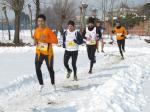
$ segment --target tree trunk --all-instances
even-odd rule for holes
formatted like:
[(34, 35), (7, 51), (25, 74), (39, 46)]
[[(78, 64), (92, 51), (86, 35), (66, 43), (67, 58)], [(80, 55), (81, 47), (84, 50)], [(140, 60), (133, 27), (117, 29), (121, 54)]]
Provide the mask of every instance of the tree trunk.
[[(36, 19), (40, 13), (40, 0), (36, 0)], [(37, 24), (35, 20), (35, 25), (37, 28)]]
[(20, 16), (21, 12), (17, 11), (15, 11), (15, 29), (14, 42), (15, 44), (19, 44), (20, 42), (20, 38), (19, 40), (20, 36)]
[(3, 10), (6, 21), (8, 32), (9, 40), (11, 40), (11, 36), (9, 26), (9, 20), (7, 14), (6, 7), (4, 7), (6, 6), (2, 7), (2, 11)]
[(58, 34), (58, 30), (61, 34), (62, 36), (64, 32), (64, 30), (62, 24), (57, 24), (56, 27), (56, 34)]
[(8, 32), (9, 40), (11, 40), (11, 35), (9, 27), (9, 19), (8, 19), (6, 11), (4, 11), (4, 13), (6, 20)]
[(29, 4), (28, 6), (30, 17), (30, 27), (31, 37), (33, 37), (32, 26), (32, 13), (31, 6)]

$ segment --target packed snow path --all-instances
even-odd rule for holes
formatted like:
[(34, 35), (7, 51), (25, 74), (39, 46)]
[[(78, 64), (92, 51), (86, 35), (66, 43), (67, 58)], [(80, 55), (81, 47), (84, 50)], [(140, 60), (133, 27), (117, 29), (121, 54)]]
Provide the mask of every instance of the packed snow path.
[[(96, 54), (97, 63), (94, 66), (93, 74), (88, 74), (89, 62), (87, 58), (85, 48), (83, 47), (81, 48), (78, 59), (78, 75), (79, 81), (77, 82), (72, 81), (73, 75), (70, 79), (66, 79), (66, 72), (63, 66), (62, 62), (63, 56), (63, 50), (57, 50), (61, 48), (54, 47), (57, 52), (56, 55), (61, 55), (59, 59), (56, 58), (59, 56), (55, 56), (56, 63), (55, 64), (56, 83), (57, 91), (53, 93), (50, 83), (49, 75), (44, 71), (45, 79), (44, 77), (45, 87), (42, 93), (37, 92), (38, 85), (35, 73), (34, 75), (26, 76), (18, 79), (5, 89), (1, 89), (0, 94), (0, 112), (139, 112), (143, 110), (143, 107), (146, 102), (142, 93), (143, 83), (148, 79), (150, 72), (150, 62), (149, 64), (150, 56), (150, 52), (149, 45), (145, 44), (142, 40), (136, 39), (131, 39), (127, 41), (127, 46), (125, 56), (125, 60), (121, 60), (118, 50), (117, 45), (111, 46), (107, 46), (105, 49), (106, 53), (104, 54), (100, 53)], [(140, 46), (144, 44), (146, 46)], [(29, 58), (28, 56), (23, 58)]]

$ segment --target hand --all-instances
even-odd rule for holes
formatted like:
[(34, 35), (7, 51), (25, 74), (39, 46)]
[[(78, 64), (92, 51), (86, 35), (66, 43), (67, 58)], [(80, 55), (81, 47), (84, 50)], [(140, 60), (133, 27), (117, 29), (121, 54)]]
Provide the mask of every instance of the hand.
[(63, 44), (63, 48), (66, 48), (65, 44)]
[(121, 37), (124, 37), (124, 35), (121, 35)]
[(36, 40), (34, 40), (34, 45), (37, 45), (38, 43), (38, 41)]
[(113, 29), (112, 31), (113, 35), (115, 33)]
[(76, 39), (72, 40), (77, 44), (78, 43)]
[(34, 39), (34, 36), (30, 37), (33, 39)]

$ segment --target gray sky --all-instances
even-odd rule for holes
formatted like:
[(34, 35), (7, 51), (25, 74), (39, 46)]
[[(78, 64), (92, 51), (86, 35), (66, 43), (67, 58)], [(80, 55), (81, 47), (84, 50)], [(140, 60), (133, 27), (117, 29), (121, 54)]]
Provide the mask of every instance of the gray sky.
[[(88, 9), (89, 11), (93, 9), (92, 8), (96, 7), (96, 9), (97, 7), (100, 13), (101, 7), (101, 1), (103, 0), (84, 0), (87, 1), (88, 7), (87, 11)], [(141, 5), (145, 4), (143, 3), (148, 3), (149, 2), (150, 4), (150, 0), (127, 0), (130, 7)], [(44, 8), (48, 6), (48, 5), (49, 4), (53, 1), (51, 0), (41, 0), (41, 2), (43, 2), (48, 3), (46, 4), (41, 3), (41, 7), (45, 7)], [(9, 18), (13, 19), (14, 17), (14, 13), (12, 11), (8, 10), (9, 12)], [(78, 8), (79, 4), (80, 6), (81, 1), (82, 0), (75, 0), (77, 7)], [(115, 0), (115, 4), (117, 4), (117, 5), (121, 3), (121, 1), (126, 1), (124, 0)], [(32, 7), (33, 12), (35, 12), (35, 8), (33, 4)], [(28, 11), (27, 6), (24, 11), (27, 13), (28, 13)], [(1, 20), (2, 16), (1, 9), (0, 10), (0, 14), (1, 12), (0, 18)], [(107, 0), (108, 2), (108, 8), (110, 3), (110, 0)], [(29, 3), (33, 0), (28, 0), (30, 2), (27, 3)], [(24, 0), (26, 1), (28, 1), (26, 0)]]
[[(94, 7), (98, 9), (98, 14), (99, 18), (103, 17), (101, 16), (102, 10), (102, 0), (85, 0), (87, 3), (89, 5), (87, 11), (88, 9), (88, 15), (92, 14), (91, 13), (91, 11)], [(127, 0), (127, 3), (129, 6), (129, 7), (133, 7), (142, 5), (149, 2), (150, 4), (150, 0)], [(114, 5), (115, 8), (119, 7), (121, 3), (126, 1), (126, 0), (114, 0), (114, 3), (115, 7)], [(110, 1), (112, 0), (106, 0), (107, 2), (107, 10), (110, 10), (110, 3), (111, 5)], [(77, 0), (79, 1), (80, 1), (81, 0)], [(81, 2), (77, 2), (79, 3)]]

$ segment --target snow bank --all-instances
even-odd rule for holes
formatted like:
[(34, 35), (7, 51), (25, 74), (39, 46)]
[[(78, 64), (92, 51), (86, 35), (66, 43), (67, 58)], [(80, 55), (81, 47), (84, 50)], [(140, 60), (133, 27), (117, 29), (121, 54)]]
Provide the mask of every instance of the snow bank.
[[(90, 78), (88, 76), (83, 68), (88, 66), (87, 63), (83, 63), (85, 57), (85, 53), (86, 47), (80, 47), (81, 52), (80, 59), (82, 59), (79, 64), (84, 65), (78, 67), (80, 71), (83, 71), (83, 75), (82, 80), (79, 80), (79, 84), (83, 86), (93, 84), (89, 88), (70, 91), (64, 89), (61, 84), (66, 81), (67, 80), (63, 80), (63, 75), (61, 74), (65, 71), (58, 70), (59, 74), (57, 80), (63, 82), (58, 84), (58, 89), (61, 91), (58, 91), (56, 97), (55, 94), (49, 92), (50, 86), (46, 87), (46, 91), (47, 95), (43, 96), (39, 96), (35, 93), (34, 87), (37, 83), (37, 79), (35, 74), (18, 78), (13, 82), (6, 88), (0, 90), (0, 111), (5, 109), (8, 112), (12, 112), (13, 109), (16, 112), (30, 112), (37, 111), (52, 112), (50, 111), (57, 112), (55, 111), (64, 112), (106, 112), (141, 112), (146, 102), (144, 97), (142, 93), (142, 85), (150, 73), (150, 64), (149, 62), (150, 58), (149, 56), (150, 52), (149, 48), (149, 44), (142, 44), (145, 42), (138, 39), (127, 39), (128, 46), (126, 47), (127, 55), (125, 52), (126, 58), (124, 61), (114, 60), (120, 58), (115, 54), (118, 53), (118, 49), (117, 45), (105, 47), (106, 52), (106, 56), (99, 54), (99, 59), (97, 55), (97, 63), (95, 67), (97, 71), (92, 75), (95, 79)], [(25, 53), (30, 52), (35, 53), (35, 47), (15, 47), (17, 48), (11, 47), (2, 47), (0, 50), (0, 54), (5, 53)], [(96, 76), (101, 76), (101, 70), (107, 68), (113, 65), (118, 67), (115, 69), (110, 69), (113, 71), (106, 71), (106, 74), (111, 74), (107, 80), (102, 79)], [(47, 106), (47, 97), (52, 97), (58, 99), (58, 105)], [(58, 56), (56, 59), (62, 59), (59, 56), (64, 54), (64, 49), (56, 46), (54, 46), (54, 52), (59, 53), (54, 56)], [(61, 67), (60, 60), (56, 61), (57, 68)], [(116, 62), (111, 64), (106, 64), (112, 60)], [(95, 88), (95, 84), (98, 84), (99, 86)], [(120, 66), (127, 66), (122, 69)], [(58, 106), (64, 107), (66, 108), (58, 108)], [(111, 58), (111, 55), (114, 55), (114, 58)], [(105, 65), (107, 66), (103, 66), (103, 62), (105, 63)], [(49, 78), (45, 81), (49, 82)], [(101, 81), (103, 82), (101, 85)], [(73, 102), (73, 104), (69, 102)], [(35, 109), (39, 108), (39, 110)], [(33, 109), (29, 108), (32, 107)], [(68, 80), (67, 85), (69, 81)]]
[[(0, 54), (3, 53), (17, 53), (15, 54), (22, 53), (32, 52), (30, 53), (35, 52), (35, 47), (32, 47), (26, 46), (24, 47), (0, 47)], [(62, 48), (60, 48), (56, 46), (54, 46), (54, 49), (56, 49), (56, 52), (59, 52), (60, 50), (63, 51)]]
[(35, 73), (34, 75), (26, 75), (19, 77), (15, 80), (12, 82), (10, 82), (9, 86), (5, 88), (0, 89), (0, 93), (4, 92), (2, 93), (8, 93), (17, 91), (21, 88), (26, 85), (30, 85), (29, 84), (37, 82)]
[[(96, 88), (92, 88), (90, 92), (89, 91), (89, 95), (83, 98), (84, 100), (79, 102), (78, 105), (78, 112), (141, 112), (142, 109), (146, 102), (144, 97), (141, 93), (142, 88), (142, 84), (144, 80), (144, 76), (145, 77), (149, 75), (148, 71), (150, 66), (150, 64), (146, 66), (148, 67), (143, 66), (146, 64), (138, 63), (138, 59), (137, 61), (131, 64), (130, 67), (124, 70), (118, 71), (119, 72), (115, 75), (113, 75), (113, 77), (103, 85)], [(147, 63), (146, 60), (145, 61), (145, 63)], [(145, 60), (144, 59), (140, 59), (143, 60)]]
[(31, 52), (35, 51), (35, 47), (31, 47), (25, 46), (27, 47), (0, 47), (0, 53), (22, 53)]

